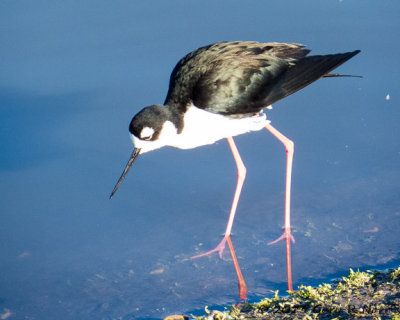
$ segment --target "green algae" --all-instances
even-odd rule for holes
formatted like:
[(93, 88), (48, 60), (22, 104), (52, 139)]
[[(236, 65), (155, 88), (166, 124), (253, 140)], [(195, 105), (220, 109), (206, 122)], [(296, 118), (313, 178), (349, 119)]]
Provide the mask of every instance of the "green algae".
[(399, 268), (386, 271), (369, 271), (363, 272), (350, 270), (350, 275), (336, 281), (332, 284), (322, 284), (317, 287), (300, 285), (295, 293), (290, 293), (285, 297), (279, 296), (278, 290), (273, 297), (264, 299), (257, 303), (245, 303), (240, 307), (233, 306), (224, 312), (205, 310), (206, 315), (198, 317), (191, 316), (198, 320), (225, 320), (248, 319), (258, 320), (265, 319), (292, 319), (296, 320), (321, 319), (383, 319), (400, 320), (400, 266)]

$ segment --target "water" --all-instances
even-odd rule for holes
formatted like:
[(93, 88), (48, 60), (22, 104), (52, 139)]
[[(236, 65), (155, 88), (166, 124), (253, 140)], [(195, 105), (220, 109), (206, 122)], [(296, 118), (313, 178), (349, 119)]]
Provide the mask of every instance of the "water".
[[(363, 75), (364, 78), (325, 79), (278, 103), (267, 113), (273, 125), (295, 142), (293, 185), (293, 221), (296, 243), (292, 248), (294, 285), (313, 284), (346, 274), (349, 268), (385, 268), (398, 265), (400, 208), (399, 69), (400, 4), (396, 1), (369, 1), (359, 2), (343, 0), (326, 2), (269, 1), (244, 4), (240, 1), (191, 3), (186, 1), (104, 2), (1, 1), (0, 6), (1, 41), (0, 78), (0, 176), (1, 206), (0, 227), (0, 317), (12, 319), (111, 319), (160, 318), (172, 313), (199, 313), (205, 305), (218, 308), (238, 302), (237, 282), (228, 251), (221, 260), (216, 255), (193, 261), (188, 258), (194, 254), (213, 248), (221, 240), (236, 182), (235, 165), (226, 142), (187, 151), (166, 148), (144, 155), (137, 161), (116, 195), (110, 202), (108, 197), (132, 150), (127, 129), (130, 118), (145, 105), (163, 102), (167, 90), (169, 74), (178, 59), (197, 47), (221, 40), (291, 41), (307, 44), (316, 53), (334, 53), (362, 49), (362, 53), (340, 67), (339, 72)], [(256, 301), (276, 290), (286, 290), (284, 244), (266, 245), (280, 235), (283, 222), (284, 148), (266, 131), (238, 137), (236, 141), (248, 171), (233, 230), (233, 242), (248, 288), (250, 301)]]

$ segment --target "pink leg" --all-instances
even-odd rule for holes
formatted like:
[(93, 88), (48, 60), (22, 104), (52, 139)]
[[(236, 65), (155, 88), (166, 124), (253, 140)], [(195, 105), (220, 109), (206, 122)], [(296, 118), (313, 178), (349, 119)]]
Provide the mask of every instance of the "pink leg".
[(284, 231), (282, 235), (277, 239), (268, 244), (273, 244), (281, 240), (286, 239), (286, 247), (287, 269), (287, 275), (288, 291), (294, 292), (292, 284), (291, 259), (291, 245), (290, 241), (296, 242), (291, 234), (290, 217), (290, 210), (291, 188), (291, 183), (292, 167), (294, 147), (294, 143), (269, 124), (265, 128), (269, 131), (279, 140), (284, 144), (286, 150), (287, 156), (286, 179), (285, 202), (285, 222)]
[(226, 229), (225, 234), (222, 240), (215, 249), (209, 251), (192, 257), (192, 259), (202, 257), (218, 251), (220, 257), (222, 258), (222, 254), (228, 237), (231, 235), (231, 231), (241, 191), (245, 179), (246, 173), (246, 169), (243, 163), (239, 153), (232, 137), (228, 137), (227, 139), (237, 166), (237, 184), (234, 196), (230, 213), (229, 218)]

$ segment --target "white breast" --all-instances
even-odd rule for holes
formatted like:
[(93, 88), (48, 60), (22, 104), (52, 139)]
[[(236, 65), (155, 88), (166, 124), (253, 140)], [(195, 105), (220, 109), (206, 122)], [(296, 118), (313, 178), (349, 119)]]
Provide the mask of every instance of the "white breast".
[(184, 129), (180, 134), (176, 134), (170, 141), (169, 145), (177, 148), (186, 149), (193, 148), (204, 145), (211, 144), (221, 139), (246, 133), (252, 131), (259, 131), (269, 123), (264, 113), (254, 116), (241, 119), (234, 119), (205, 111), (194, 106), (190, 106), (184, 116)]

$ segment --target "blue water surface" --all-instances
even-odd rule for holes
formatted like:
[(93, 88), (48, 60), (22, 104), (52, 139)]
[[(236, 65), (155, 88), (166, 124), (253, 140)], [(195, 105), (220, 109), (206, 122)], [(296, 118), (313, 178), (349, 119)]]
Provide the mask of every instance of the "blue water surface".
[[(274, 126), (295, 142), (292, 217), (296, 242), (292, 248), (294, 286), (314, 284), (347, 274), (349, 269), (387, 268), (399, 265), (400, 181), (400, 41), (400, 2), (395, 0), (379, 1), (281, 1), (124, 1), (20, 1), (2, 0), (0, 4), (0, 193), (0, 318), (5, 319), (114, 319), (161, 318), (171, 313), (200, 314), (205, 305), (222, 308), (238, 302), (237, 281), (229, 253), (190, 261), (192, 255), (214, 248), (224, 230), (236, 182), (236, 168), (226, 141), (192, 150), (165, 148), (141, 156), (112, 200), (107, 199), (133, 148), (128, 135), (128, 125), (132, 116), (146, 105), (163, 102), (167, 91), (170, 71), (181, 57), (198, 47), (222, 40), (247, 40), (305, 43), (316, 54), (337, 53), (361, 49), (361, 53), (339, 68), (338, 72), (364, 77), (324, 79), (277, 103), (266, 113)], [(250, 301), (257, 301), (277, 290), (285, 294), (286, 280), (284, 244), (266, 245), (281, 234), (283, 225), (285, 153), (281, 144), (265, 130), (237, 137), (236, 142), (248, 171), (234, 226), (232, 239), (247, 286)]]

